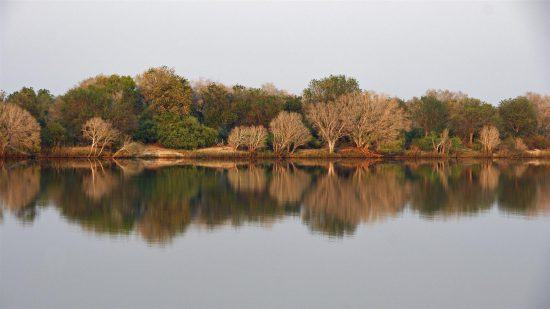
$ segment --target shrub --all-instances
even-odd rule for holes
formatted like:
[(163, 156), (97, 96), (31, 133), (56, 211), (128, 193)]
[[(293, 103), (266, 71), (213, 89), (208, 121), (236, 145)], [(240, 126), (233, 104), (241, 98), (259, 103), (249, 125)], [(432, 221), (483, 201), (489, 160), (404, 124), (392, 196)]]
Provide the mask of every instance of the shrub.
[(384, 154), (398, 154), (403, 152), (404, 148), (404, 139), (399, 139), (397, 140), (390, 141), (380, 144), (377, 150)]
[(412, 142), (412, 146), (417, 146), (420, 150), (425, 151), (433, 151), (433, 141), (437, 139), (438, 138), (436, 133), (432, 132), (432, 133), (426, 136), (418, 138), (413, 139)]
[(542, 135), (535, 135), (524, 139), (525, 142), (530, 149), (546, 149), (550, 148), (550, 140), (549, 138)]
[(211, 146), (215, 144), (217, 136), (217, 132), (213, 129), (200, 124), (196, 118), (191, 116), (181, 116), (171, 113), (164, 113), (155, 117), (155, 123), (156, 133), (160, 144), (165, 147), (177, 149), (193, 149)]

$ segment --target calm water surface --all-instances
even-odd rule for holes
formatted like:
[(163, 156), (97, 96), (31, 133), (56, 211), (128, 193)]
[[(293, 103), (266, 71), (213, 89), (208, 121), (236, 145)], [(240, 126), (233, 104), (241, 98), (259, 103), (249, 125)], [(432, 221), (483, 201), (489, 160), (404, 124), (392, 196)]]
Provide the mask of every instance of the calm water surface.
[(409, 162), (363, 161), (312, 161), (243, 163), (206, 161), (8, 161), (0, 162), (0, 308), (13, 308), (314, 308), (550, 308), (550, 161), (414, 161)]

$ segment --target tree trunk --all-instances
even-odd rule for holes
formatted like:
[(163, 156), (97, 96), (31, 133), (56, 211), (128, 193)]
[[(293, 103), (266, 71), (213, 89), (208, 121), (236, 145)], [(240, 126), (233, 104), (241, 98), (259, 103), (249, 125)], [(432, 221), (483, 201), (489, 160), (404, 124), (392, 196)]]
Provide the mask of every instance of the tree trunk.
[(328, 144), (329, 150), (329, 154), (330, 154), (334, 153), (335, 143), (334, 141), (329, 141)]

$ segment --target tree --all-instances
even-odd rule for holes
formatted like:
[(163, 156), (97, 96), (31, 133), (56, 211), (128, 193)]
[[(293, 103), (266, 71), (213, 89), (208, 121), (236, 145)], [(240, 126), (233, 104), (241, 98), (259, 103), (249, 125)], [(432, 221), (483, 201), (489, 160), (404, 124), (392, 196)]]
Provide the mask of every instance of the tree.
[(270, 124), (270, 130), (273, 135), (273, 146), (274, 152), (278, 154), (287, 153), (292, 153), (299, 147), (306, 144), (311, 139), (311, 135), (307, 127), (302, 123), (301, 117), (298, 113), (282, 111)]
[(36, 120), (29, 112), (14, 104), (8, 103), (9, 104), (2, 103), (0, 106), (0, 155), (4, 155), (7, 151), (19, 153), (34, 152), (40, 151), (40, 127)]
[(520, 96), (513, 99), (509, 99), (501, 101), (498, 109), (504, 131), (509, 134), (515, 137), (523, 137), (531, 135), (535, 132), (537, 125), (537, 117), (535, 109), (532, 103), (525, 97)]
[(40, 89), (36, 93), (32, 87), (24, 87), (18, 91), (14, 92), (7, 97), (7, 102), (15, 104), (28, 111), (39, 123), (44, 128), (46, 121), (46, 117), (50, 108), (54, 102), (54, 98), (47, 89)]
[(52, 117), (56, 120), (67, 130), (67, 141), (73, 143), (79, 141), (81, 128), (88, 119), (95, 117), (99, 117), (112, 123), (113, 127), (122, 133), (128, 135), (132, 135), (138, 126), (138, 118), (143, 109), (143, 105), (135, 83), (130, 76), (125, 76), (113, 75), (107, 76), (99, 75), (82, 81), (77, 87), (71, 89), (57, 100), (55, 104), (56, 106), (54, 113), (57, 117)]
[(306, 114), (307, 118), (313, 125), (319, 135), (328, 146), (329, 153), (333, 153), (335, 148), (336, 142), (346, 134), (348, 112), (344, 101), (338, 100), (325, 103), (308, 104), (306, 107)]
[(488, 154), (492, 154), (493, 149), (500, 144), (500, 138), (498, 129), (495, 126), (491, 125), (486, 125), (481, 129), (480, 134), (480, 142), (483, 146), (483, 150)]
[(449, 151), (452, 145), (451, 140), (449, 136), (449, 131), (446, 127), (442, 132), (438, 140), (433, 139), (432, 141), (433, 145), (434, 152), (441, 155), (446, 155)]
[(57, 147), (61, 145), (66, 139), (66, 131), (64, 127), (58, 122), (54, 121), (49, 121), (42, 130), (41, 139), (41, 144), (46, 147), (50, 148), (53, 147)]
[(428, 89), (425, 94), (425, 96), (432, 97), (436, 98), (436, 99), (445, 103), (461, 101), (467, 99), (468, 95), (460, 91), (457, 92), (446, 89)]
[(151, 68), (136, 77), (136, 82), (140, 91), (144, 98), (149, 108), (159, 114), (167, 112), (182, 116), (189, 114), (192, 102), (192, 90), (188, 81), (184, 78), (176, 74), (174, 69), (165, 66)]
[(257, 150), (265, 147), (266, 143), (267, 135), (267, 130), (262, 126), (240, 126), (234, 128), (231, 132), (228, 138), (228, 144), (235, 149), (237, 149), (241, 146), (245, 146), (249, 152), (253, 153)]
[(406, 130), (409, 126), (409, 122), (402, 108), (399, 107), (398, 101), (382, 94), (370, 93), (352, 93), (340, 97), (337, 100), (342, 102), (341, 106), (347, 106), (345, 119), (347, 124), (347, 130), (350, 137), (357, 147), (362, 148), (367, 148), (372, 145), (379, 145), (382, 143), (395, 140), (399, 135), (402, 130)]
[(550, 95), (543, 95), (531, 92), (527, 92), (525, 96), (533, 105), (535, 109), (537, 117), (538, 129), (538, 133), (545, 136), (550, 137)]
[(409, 108), (414, 125), (423, 129), (425, 137), (427, 136), (433, 131), (441, 131), (446, 127), (448, 119), (448, 109), (445, 103), (432, 96), (423, 96), (419, 99), (414, 97), (409, 104)]
[(221, 84), (211, 83), (207, 85), (196, 89), (197, 95), (197, 108), (205, 125), (216, 129), (220, 132), (228, 132), (231, 125), (237, 121), (237, 116), (233, 108), (233, 94), (231, 89)]
[(99, 117), (93, 117), (84, 123), (82, 128), (82, 132), (84, 139), (89, 140), (91, 144), (89, 156), (94, 155), (100, 157), (105, 147), (110, 145), (119, 137), (119, 132), (108, 122)]
[(481, 102), (480, 100), (472, 98), (465, 98), (452, 102), (450, 108), (450, 123), (453, 131), (467, 141), (470, 146), (473, 146), (474, 134), (484, 126), (488, 125), (495, 122), (497, 112), (495, 107), (490, 104)]
[(155, 125), (159, 143), (163, 146), (166, 147), (178, 149), (193, 149), (211, 146), (216, 142), (217, 132), (213, 129), (200, 124), (196, 118), (191, 116), (182, 116), (171, 113), (164, 113), (155, 117)]
[(344, 75), (332, 75), (318, 80), (316, 79), (311, 80), (307, 88), (303, 92), (303, 101), (307, 104), (323, 102), (324, 103), (335, 100), (342, 95), (356, 92), (360, 92), (359, 84), (355, 78), (347, 77)]

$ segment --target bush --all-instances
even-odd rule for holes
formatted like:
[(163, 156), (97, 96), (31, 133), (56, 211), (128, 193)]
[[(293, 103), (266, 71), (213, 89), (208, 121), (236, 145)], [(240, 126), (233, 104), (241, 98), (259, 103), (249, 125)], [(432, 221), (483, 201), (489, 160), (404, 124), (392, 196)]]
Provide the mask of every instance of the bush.
[(550, 140), (549, 138), (542, 135), (535, 135), (524, 139), (524, 141), (530, 149), (546, 149), (550, 148)]
[(438, 137), (436, 133), (433, 132), (429, 135), (424, 137), (416, 138), (413, 139), (411, 145), (414, 146), (418, 147), (420, 150), (425, 151), (433, 151), (433, 141), (438, 139)]
[(150, 112), (146, 112), (139, 118), (138, 128), (133, 137), (135, 140), (140, 141), (144, 143), (153, 143), (157, 142), (158, 138), (156, 130), (155, 122), (152, 117)]
[[(411, 145), (416, 147), (423, 151), (430, 152), (434, 152), (434, 143), (436, 144), (440, 141), (441, 137), (440, 137), (434, 132), (433, 132), (427, 136), (413, 139)], [(453, 137), (449, 139), (450, 145), (448, 152), (452, 152), (457, 150), (463, 148), (463, 145), (461, 139), (457, 137)]]
[(217, 133), (214, 129), (201, 125), (195, 117), (187, 116), (181, 116), (170, 113), (165, 113), (155, 117), (155, 130), (160, 144), (165, 147), (177, 149), (193, 149), (212, 146), (216, 143)]
[(404, 148), (404, 143), (405, 143), (404, 139), (399, 139), (397, 140), (391, 141), (384, 143), (383, 143), (378, 147), (378, 151), (384, 154), (399, 154), (403, 152)]

